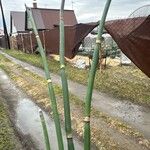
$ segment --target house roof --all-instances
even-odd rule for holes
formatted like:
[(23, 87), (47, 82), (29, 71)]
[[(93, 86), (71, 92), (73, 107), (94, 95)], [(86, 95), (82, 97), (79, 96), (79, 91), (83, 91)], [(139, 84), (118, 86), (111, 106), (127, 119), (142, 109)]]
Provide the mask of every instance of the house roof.
[(23, 31), (24, 33), (25, 29), (25, 12), (15, 11), (11, 11), (10, 15), (11, 21), (11, 25), (10, 30), (11, 28), (11, 34), (12, 32), (12, 23), (13, 23), (15, 27), (17, 32), (22, 32)]
[[(39, 29), (50, 29), (54, 28), (54, 25), (59, 25), (59, 9), (52, 9), (36, 8), (31, 8), (31, 9), (33, 16), (34, 19), (37, 27)], [(65, 26), (71, 26), (77, 24), (77, 20), (75, 14), (73, 10), (64, 10), (64, 22)], [(27, 24), (27, 29), (31, 29), (28, 26)]]

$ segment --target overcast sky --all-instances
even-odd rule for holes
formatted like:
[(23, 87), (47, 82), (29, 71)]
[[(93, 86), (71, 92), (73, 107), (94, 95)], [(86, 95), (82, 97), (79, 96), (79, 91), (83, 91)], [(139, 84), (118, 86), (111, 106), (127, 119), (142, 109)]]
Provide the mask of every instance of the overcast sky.
[[(89, 22), (101, 20), (100, 19), (106, 0), (66, 0), (65, 10), (66, 9), (71, 9), (73, 8), (77, 17), (78, 22)], [(129, 16), (134, 10), (144, 5), (150, 4), (150, 0), (112, 0), (112, 1), (109, 12), (107, 18), (108, 19), (112, 19), (125, 18)], [(26, 2), (27, 6), (30, 6), (31, 8), (32, 4), (32, 0), (1, 0), (3, 5), (5, 15), (7, 24), (9, 26), (10, 19), (9, 21), (10, 10), (11, 11), (21, 11), (25, 10), (24, 5)], [(55, 8), (59, 8), (61, 0), (37, 0), (38, 6), (38, 7)], [(0, 14), (0, 29), (2, 26), (1, 11)]]

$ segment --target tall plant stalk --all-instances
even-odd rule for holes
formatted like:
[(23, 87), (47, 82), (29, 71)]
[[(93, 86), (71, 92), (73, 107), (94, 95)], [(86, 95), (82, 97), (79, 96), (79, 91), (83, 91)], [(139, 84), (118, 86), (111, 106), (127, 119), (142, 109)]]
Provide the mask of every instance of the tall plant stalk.
[(85, 114), (84, 123), (85, 121), (84, 128), (84, 150), (90, 150), (91, 143), (90, 140), (91, 136), (90, 127), (90, 121), (91, 105), (92, 95), (94, 83), (95, 76), (97, 68), (97, 67), (99, 60), (99, 51), (101, 48), (101, 42), (103, 31), (104, 26), (106, 18), (109, 8), (111, 1), (112, 0), (107, 0), (103, 13), (102, 17), (99, 23), (98, 35), (97, 36), (95, 49), (94, 51), (92, 63), (89, 75), (88, 81), (88, 85), (86, 94), (85, 105)]
[(45, 52), (42, 45), (39, 35), (37, 30), (36, 25), (33, 18), (32, 13), (30, 9), (26, 7), (28, 18), (29, 16), (29, 20), (31, 23), (34, 33), (35, 34), (38, 45), (39, 51), (42, 58), (42, 61), (44, 66), (45, 74), (48, 85), (48, 93), (51, 101), (53, 114), (54, 118), (55, 125), (57, 138), (58, 142), (58, 144), (59, 150), (64, 150), (63, 140), (62, 135), (61, 129), (59, 116), (58, 112), (57, 107), (56, 99), (53, 86), (49, 70), (47, 61)]
[(64, 107), (65, 124), (66, 138), (67, 138), (68, 150), (74, 150), (74, 147), (72, 135), (71, 121), (70, 110), (69, 95), (68, 88), (68, 84), (66, 75), (65, 70), (65, 60), (64, 56), (65, 50), (65, 43), (64, 26), (64, 10), (65, 0), (63, 0), (61, 1), (60, 16), (60, 26), (59, 24), (60, 34), (59, 52), (60, 58), (60, 70), (62, 86), (63, 95)]
[(50, 145), (48, 133), (46, 124), (44, 116), (42, 110), (39, 110), (39, 113), (42, 126), (43, 130), (44, 138), (45, 142), (46, 150), (50, 150)]

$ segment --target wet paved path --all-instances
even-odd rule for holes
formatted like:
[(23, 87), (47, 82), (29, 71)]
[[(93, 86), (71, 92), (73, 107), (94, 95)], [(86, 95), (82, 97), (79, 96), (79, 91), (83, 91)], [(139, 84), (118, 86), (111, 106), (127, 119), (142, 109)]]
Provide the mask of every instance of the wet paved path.
[[(40, 123), (39, 110), (40, 108), (24, 93), (14, 85), (14, 84), (5, 73), (5, 72), (0, 69), (0, 95), (6, 100), (9, 107), (14, 113), (13, 114), (15, 125), (22, 133), (25, 137), (23, 138), (30, 136), (33, 141), (35, 144), (38, 150), (45, 150), (44, 138), (43, 135), (41, 121)], [(51, 149), (56, 150), (58, 149), (56, 135), (54, 121), (43, 111), (45, 118), (49, 135), (51, 147)], [(82, 150), (83, 149), (83, 145), (79, 140), (74, 137), (75, 148), (78, 150)], [(67, 144), (65, 138), (65, 132), (63, 128), (62, 127), (63, 139), (65, 144), (64, 146), (66, 150), (67, 148)]]
[[(134, 128), (135, 128), (143, 134), (146, 138), (150, 138), (150, 109), (142, 106), (137, 105), (131, 102), (125, 100), (121, 101), (121, 100), (110, 97), (107, 95), (96, 90), (94, 90), (93, 93), (93, 98), (92, 103), (93, 107), (111, 116), (118, 118), (127, 123)], [(80, 98), (82, 100), (84, 100), (86, 92), (86, 86), (75, 82), (70, 80), (68, 80), (69, 91), (73, 94)], [(45, 75), (43, 70), (37, 67), (31, 65), (27, 63), (14, 58), (0, 51), (1, 54), (5, 55), (5, 57), (6, 57), (15, 63), (19, 64), (21, 66), (25, 69), (37, 74), (40, 76), (44, 77), (44, 75)], [(61, 85), (61, 83), (60, 76), (55, 74), (51, 73), (51, 75), (53, 83), (60, 85)]]

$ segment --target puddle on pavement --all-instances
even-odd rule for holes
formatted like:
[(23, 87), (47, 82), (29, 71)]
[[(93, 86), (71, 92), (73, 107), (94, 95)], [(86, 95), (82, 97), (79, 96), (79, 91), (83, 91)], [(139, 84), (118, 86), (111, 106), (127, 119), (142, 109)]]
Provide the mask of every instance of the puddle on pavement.
[[(40, 108), (27, 97), (27, 95), (17, 88), (16, 87), (10, 80), (6, 74), (1, 70), (0, 71), (0, 85), (2, 90), (1, 93), (4, 96), (8, 95), (7, 96), (8, 105), (11, 105), (11, 108), (15, 109), (13, 110), (15, 115), (16, 121), (16, 125), (21, 131), (24, 135), (30, 135), (35, 144), (38, 146), (38, 149), (43, 150), (45, 149), (44, 140), (39, 114), (39, 110)], [(50, 137), (51, 149), (56, 150), (58, 149), (56, 136), (55, 129), (54, 121), (44, 112), (43, 111), (47, 125), (49, 136)], [(74, 142), (75, 146), (76, 149), (79, 150), (83, 149), (83, 143), (76, 138), (74, 138)], [(62, 129), (64, 144), (65, 149), (67, 149), (67, 144), (65, 138), (65, 132), (63, 128)]]
[[(26, 98), (25, 98), (21, 100), (20, 100), (18, 104), (16, 109), (16, 113), (17, 125), (25, 135), (30, 134), (34, 140), (35, 144), (40, 146), (39, 147), (40, 149), (44, 149), (44, 143), (43, 134), (41, 128), (41, 124), (40, 119), (38, 114), (39, 110), (39, 107), (35, 105), (32, 101)], [(57, 140), (55, 134), (55, 126), (53, 120), (49, 117), (48, 117), (46, 113), (44, 113), (45, 119), (47, 124), (48, 130), (51, 146), (52, 149), (56, 150), (58, 149), (57, 144)], [(74, 141), (76, 149), (80, 150), (81, 148), (82, 150), (82, 143), (80, 143), (77, 139)], [(65, 134), (63, 129), (63, 139), (65, 139)], [(65, 150), (66, 148), (66, 141), (65, 143)]]

